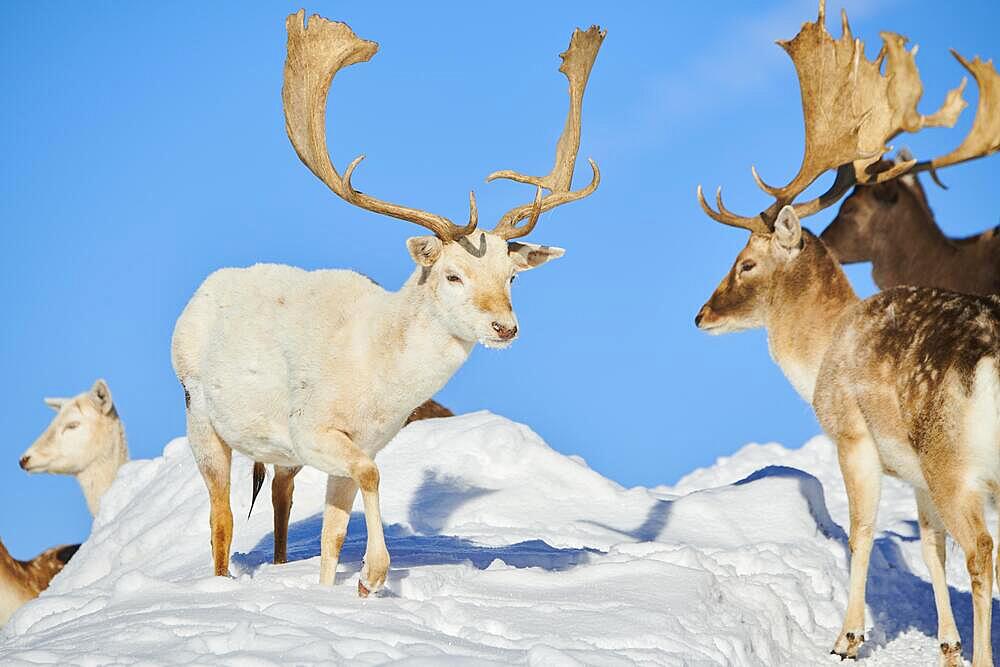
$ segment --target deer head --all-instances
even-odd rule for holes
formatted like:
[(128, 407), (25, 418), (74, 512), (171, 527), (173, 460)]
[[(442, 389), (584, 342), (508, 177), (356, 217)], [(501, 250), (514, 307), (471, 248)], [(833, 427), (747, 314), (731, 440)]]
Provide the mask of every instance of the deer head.
[(57, 413), (47, 428), (23, 454), (19, 462), (21, 467), (30, 473), (43, 472), (59, 474), (78, 475), (95, 461), (105, 455), (110, 442), (108, 436), (110, 430), (117, 427), (119, 421), (108, 385), (103, 379), (98, 379), (90, 390), (71, 398), (45, 398), (44, 402)]
[[(944, 238), (936, 226), (923, 188), (916, 174), (908, 174), (876, 185), (855, 187), (843, 201), (836, 216), (824, 230), (819, 237), (842, 264), (873, 261), (883, 246), (896, 243), (902, 238), (915, 233), (925, 233), (937, 238)], [(904, 149), (896, 158), (897, 162), (913, 159)], [(880, 171), (890, 168), (892, 163), (884, 160), (876, 167)]]
[(357, 157), (341, 174), (332, 166), (327, 149), (325, 118), (329, 87), (336, 72), (349, 65), (370, 60), (379, 48), (376, 43), (358, 38), (347, 25), (312, 16), (307, 27), (303, 10), (287, 17), (288, 51), (284, 75), (283, 98), (287, 133), (296, 151), (307, 167), (341, 199), (359, 208), (418, 224), (433, 234), (410, 238), (406, 245), (419, 273), (419, 283), (449, 329), (462, 340), (479, 341), (490, 347), (505, 347), (515, 339), (519, 327), (511, 305), (510, 286), (516, 274), (562, 256), (564, 249), (515, 241), (533, 231), (543, 212), (594, 193), (601, 178), (596, 164), (590, 159), (593, 175), (591, 183), (578, 191), (570, 188), (580, 141), (582, 99), (590, 72), (605, 34), (597, 26), (574, 32), (560, 68), (569, 81), (570, 107), (565, 127), (557, 144), (555, 164), (550, 174), (539, 178), (510, 171), (495, 171), (487, 180), (503, 178), (531, 185), (536, 189), (533, 200), (510, 209), (491, 231), (479, 230), (475, 195), (470, 193), (470, 214), (466, 225), (457, 225), (443, 216), (377, 199), (352, 187), (352, 175), (364, 156)]
[(701, 308), (695, 318), (696, 326), (712, 334), (729, 333), (766, 325), (770, 307), (779, 301), (773, 297), (781, 285), (781, 277), (792, 272), (795, 262), (805, 245), (800, 221), (791, 206), (786, 206), (779, 212), (772, 234), (752, 234), (746, 245), (738, 255), (733, 265), (710, 298)]
[[(815, 237), (801, 229), (800, 219), (833, 205), (852, 187), (861, 186), (870, 191), (863, 197), (891, 197), (896, 190), (895, 179), (989, 155), (1000, 148), (1000, 78), (990, 62), (968, 61), (953, 51), (959, 62), (975, 76), (980, 88), (980, 102), (972, 129), (958, 148), (944, 156), (920, 163), (910, 157), (888, 165), (880, 160), (889, 149), (885, 143), (903, 131), (915, 132), (927, 126), (952, 126), (965, 105), (961, 97), (966, 81), (949, 93), (942, 108), (930, 116), (921, 116), (915, 109), (923, 91), (914, 61), (916, 50), (904, 50), (906, 39), (893, 33), (882, 32), (883, 48), (873, 62), (866, 58), (862, 41), (852, 38), (845, 12), (842, 16), (842, 37), (835, 41), (825, 29), (825, 3), (821, 0), (817, 22), (805, 23), (796, 38), (779, 42), (793, 60), (800, 84), (806, 140), (804, 156), (799, 172), (786, 187), (769, 186), (751, 169), (758, 186), (774, 198), (774, 202), (757, 216), (745, 217), (734, 214), (723, 205), (720, 188), (716, 195), (717, 211), (707, 205), (700, 185), (696, 192), (703, 211), (715, 221), (751, 231), (751, 237), (729, 273), (695, 319), (700, 328), (719, 333), (763, 325), (768, 310), (778, 307), (773, 291), (792, 288), (801, 276), (789, 283), (790, 268), (806, 253), (814, 262), (830, 256)], [(834, 185), (816, 199), (799, 203), (794, 202), (822, 173), (836, 169)], [(829, 278), (823, 268), (814, 280)], [(850, 208), (863, 204), (859, 198)]]

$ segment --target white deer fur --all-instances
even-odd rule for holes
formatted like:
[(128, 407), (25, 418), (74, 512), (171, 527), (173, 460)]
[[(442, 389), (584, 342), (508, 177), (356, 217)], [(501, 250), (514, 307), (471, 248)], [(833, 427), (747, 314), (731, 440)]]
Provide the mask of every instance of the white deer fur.
[(91, 513), (96, 515), (102, 497), (114, 480), (120, 467), (129, 460), (129, 454), (123, 426), (113, 402), (110, 390), (104, 379), (98, 379), (91, 389), (72, 398), (45, 398), (45, 403), (58, 413), (46, 429), (21, 457), (21, 466), (30, 473), (43, 472), (75, 476), (80, 485)]
[(321, 546), (321, 583), (332, 584), (353, 499), (360, 486), (365, 505), (368, 542), (360, 585), (373, 591), (383, 584), (390, 564), (382, 533), (378, 499), (378, 473), (372, 459), (403, 426), (409, 413), (437, 392), (466, 360), (476, 342), (502, 349), (514, 339), (498, 337), (494, 322), (509, 330), (518, 325), (510, 303), (510, 285), (516, 272), (526, 270), (562, 255), (562, 249), (508, 242), (493, 234), (477, 231), (454, 243), (444, 243), (435, 237), (413, 237), (406, 243), (418, 268), (398, 292), (388, 292), (360, 274), (344, 270), (307, 271), (289, 266), (260, 264), (245, 269), (220, 269), (204, 281), (177, 321), (172, 344), (173, 366), (187, 393), (189, 442), (208, 486), (213, 505), (212, 528), (216, 574), (227, 573), (232, 521), (229, 505), (230, 446), (257, 462), (286, 466), (310, 465), (330, 475)]

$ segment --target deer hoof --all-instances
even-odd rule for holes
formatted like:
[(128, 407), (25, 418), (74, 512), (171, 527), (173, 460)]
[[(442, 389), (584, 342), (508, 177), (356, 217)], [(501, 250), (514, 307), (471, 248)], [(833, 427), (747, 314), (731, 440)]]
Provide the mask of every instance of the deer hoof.
[(849, 659), (856, 660), (860, 648), (864, 641), (864, 635), (859, 633), (848, 632), (842, 634), (835, 644), (831, 654), (839, 656), (842, 660)]
[(359, 579), (357, 584), (358, 594), (360, 598), (366, 598), (370, 596), (370, 591), (360, 579)]
[(959, 640), (954, 642), (943, 642), (940, 644), (941, 656), (940, 665), (943, 667), (960, 667), (964, 665), (964, 661), (962, 657), (962, 646)]

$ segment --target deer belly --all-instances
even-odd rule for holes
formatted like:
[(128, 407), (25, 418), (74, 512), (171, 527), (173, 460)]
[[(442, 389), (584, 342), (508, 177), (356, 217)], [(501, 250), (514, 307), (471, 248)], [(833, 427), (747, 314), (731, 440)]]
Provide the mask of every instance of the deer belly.
[(926, 489), (927, 485), (922, 471), (917, 453), (909, 443), (890, 438), (877, 439), (878, 450), (884, 473), (902, 480), (917, 488)]
[(228, 446), (257, 462), (289, 466), (301, 464), (294, 455), (288, 426), (286, 401), (274, 400), (274, 394), (257, 388), (244, 391), (222, 392), (210, 391), (208, 398), (209, 412), (212, 425), (218, 435)]
[(302, 464), (294, 455), (291, 449), (289, 440), (271, 437), (251, 436), (236, 441), (231, 444), (232, 448), (256, 462), (284, 466), (297, 466)]
[(984, 481), (994, 485), (1000, 484), (1000, 361), (992, 358), (984, 358), (977, 365), (973, 373), (972, 390), (964, 409), (962, 434), (960, 438), (967, 448), (966, 460), (971, 469), (970, 474), (976, 481)]

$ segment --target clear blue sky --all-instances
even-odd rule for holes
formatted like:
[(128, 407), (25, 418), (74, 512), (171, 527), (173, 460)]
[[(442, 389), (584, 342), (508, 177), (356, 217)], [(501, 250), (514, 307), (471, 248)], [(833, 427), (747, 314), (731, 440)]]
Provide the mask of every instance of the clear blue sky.
[[(383, 45), (377, 57), (338, 76), (330, 104), (331, 150), (338, 167), (365, 151), (356, 184), (372, 193), (460, 219), (466, 212), (466, 192), (475, 187), (485, 222), (532, 195), (524, 185), (482, 182), (486, 174), (500, 168), (547, 172), (566, 111), (565, 81), (556, 66), (573, 27), (599, 23), (609, 29), (585, 99), (582, 152), (600, 163), (605, 180), (594, 197), (544, 216), (532, 240), (568, 248), (565, 258), (522, 277), (514, 291), (523, 337), (507, 352), (478, 349), (439, 397), (459, 413), (486, 408), (530, 425), (558, 450), (582, 455), (596, 470), (627, 485), (666, 483), (753, 440), (799, 445), (820, 429), (768, 356), (762, 332), (715, 338), (698, 333), (691, 320), (745, 241), (745, 234), (708, 221), (695, 203), (694, 186), (724, 184), (730, 206), (750, 214), (768, 203), (749, 175), (752, 162), (769, 182), (788, 181), (801, 158), (801, 115), (793, 67), (772, 40), (791, 37), (817, 11), (812, 0), (742, 3), (576, 2), (430, 3), (320, 2), (305, 9), (350, 23), (358, 34)], [(0, 466), (0, 536), (17, 556), (87, 537), (91, 521), (74, 479), (23, 474), (16, 459), (51, 419), (42, 396), (77, 394), (99, 377), (108, 379), (126, 426), (133, 458), (156, 456), (168, 440), (184, 433), (183, 396), (170, 366), (169, 345), (174, 320), (201, 280), (216, 268), (265, 261), (356, 269), (395, 289), (413, 268), (403, 245), (414, 226), (354, 209), (336, 198), (301, 165), (284, 134), (280, 89), (285, 47), (284, 16), (301, 6), (287, 3), (4, 3), (0, 5), (0, 68), (4, 90), (0, 114), (0, 262), (5, 296), (0, 365), (6, 388), (0, 416), (5, 431)], [(1000, 3), (984, 0), (945, 9), (940, 3), (849, 0), (853, 27), (876, 53), (879, 29), (894, 29), (919, 43), (927, 113), (964, 74), (946, 48), (999, 58)], [(1000, 156), (943, 172), (950, 191), (931, 189), (931, 202), (943, 227), (952, 234), (971, 233), (1000, 223)], [(969, 110), (957, 131), (935, 130), (905, 141), (919, 157), (956, 146), (972, 118)], [(850, 272), (861, 293), (872, 293), (866, 267)], [(829, 28), (839, 35), (839, 2), (831, 2)], [(833, 216), (830, 211), (808, 222), (817, 231)]]

